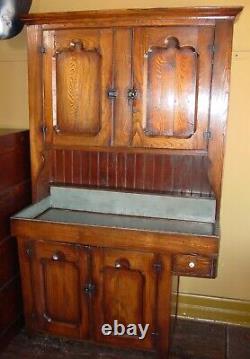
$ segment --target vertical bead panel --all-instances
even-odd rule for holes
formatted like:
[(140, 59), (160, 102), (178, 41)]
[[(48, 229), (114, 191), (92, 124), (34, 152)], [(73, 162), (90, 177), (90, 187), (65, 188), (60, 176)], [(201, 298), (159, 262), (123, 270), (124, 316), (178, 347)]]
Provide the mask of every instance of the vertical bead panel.
[(209, 183), (207, 174), (208, 170), (208, 160), (206, 156), (202, 155), (198, 156), (187, 155), (183, 156), (163, 154), (117, 152), (66, 150), (54, 149), (53, 173), (54, 183), (88, 186), (100, 188), (109, 188), (118, 189), (168, 193), (206, 196), (211, 195), (211, 189)]

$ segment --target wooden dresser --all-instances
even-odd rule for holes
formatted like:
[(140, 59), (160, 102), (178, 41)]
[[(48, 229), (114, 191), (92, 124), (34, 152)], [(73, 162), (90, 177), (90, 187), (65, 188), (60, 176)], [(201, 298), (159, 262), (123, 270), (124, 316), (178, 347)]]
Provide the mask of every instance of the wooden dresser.
[(21, 324), (22, 306), (20, 285), (18, 263), (18, 258), (16, 240), (10, 234), (10, 216), (19, 210), (31, 203), (30, 167), (29, 150), (29, 132), (27, 131), (0, 129), (0, 349), (6, 344), (8, 340)]
[[(170, 343), (171, 301), (175, 281), (181, 275), (212, 278), (216, 275), (219, 246), (219, 219), (226, 122), (227, 118), (233, 23), (241, 8), (182, 8), (178, 9), (163, 9), (34, 14), (22, 17), (28, 26), (28, 45), (33, 206), (16, 215), (12, 221), (12, 234), (18, 238), (26, 323), (31, 332), (39, 331), (79, 339), (86, 339), (108, 344), (157, 351), (159, 358), (167, 357)], [(101, 332), (104, 324), (112, 325), (116, 320), (123, 325), (149, 324), (149, 329), (143, 341), (138, 335), (117, 336), (113, 330), (106, 336)]]

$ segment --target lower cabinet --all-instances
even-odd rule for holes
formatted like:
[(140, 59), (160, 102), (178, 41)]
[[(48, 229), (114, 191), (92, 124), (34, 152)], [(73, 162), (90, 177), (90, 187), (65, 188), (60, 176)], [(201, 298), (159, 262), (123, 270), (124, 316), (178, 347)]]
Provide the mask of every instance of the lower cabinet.
[[(96, 340), (109, 343), (143, 348), (152, 349), (154, 344), (152, 335), (156, 330), (156, 312), (157, 272), (153, 269), (157, 258), (152, 254), (116, 250), (108, 249), (95, 249), (93, 252), (93, 279), (97, 286), (95, 294), (93, 298), (95, 330), (95, 336)], [(109, 324), (112, 328), (112, 332), (107, 335), (103, 335), (102, 330), (104, 324)], [(119, 323), (125, 327), (117, 327), (115, 333), (114, 326)], [(141, 328), (148, 330), (145, 334), (141, 334)], [(125, 333), (121, 336), (117, 335), (117, 331), (121, 333), (126, 329)], [(133, 332), (134, 335), (127, 335), (127, 330)], [(131, 326), (136, 323), (136, 327)]]
[(151, 253), (104, 248), (87, 247), (79, 245), (37, 240), (29, 240), (18, 238), (25, 313), (27, 326), (30, 331), (40, 331), (62, 336), (80, 339), (89, 339), (104, 343), (141, 349), (153, 349), (166, 351), (168, 347), (171, 295), (171, 262), (168, 256), (161, 256)]
[(53, 334), (69, 336), (77, 338), (84, 338), (88, 336), (89, 323), (88, 314), (88, 298), (84, 295), (83, 286), (88, 280), (88, 255), (84, 249), (72, 245), (52, 244), (38, 241), (34, 243), (34, 256), (32, 260), (32, 278), (34, 289), (34, 298), (38, 324), (41, 329)]

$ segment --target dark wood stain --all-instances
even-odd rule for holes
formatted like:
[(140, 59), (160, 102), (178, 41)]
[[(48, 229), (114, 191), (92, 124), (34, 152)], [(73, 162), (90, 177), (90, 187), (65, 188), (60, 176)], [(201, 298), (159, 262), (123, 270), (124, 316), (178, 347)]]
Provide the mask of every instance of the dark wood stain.
[(10, 236), (10, 216), (20, 210), (31, 202), (30, 170), (29, 151), (29, 135), (28, 131), (0, 130), (0, 166), (1, 170), (0, 179), (0, 348), (6, 345), (19, 328), (22, 323), (22, 310), (21, 291), (19, 279), (19, 271), (17, 250), (16, 239)]
[(207, 177), (208, 167), (208, 160), (207, 156), (197, 156), (188, 155), (184, 156), (161, 154), (116, 152), (67, 150), (56, 149), (53, 153), (52, 176), (54, 183), (73, 185), (77, 185), (130, 190), (141, 190), (154, 192), (158, 192), (205, 196), (212, 196), (212, 191)]

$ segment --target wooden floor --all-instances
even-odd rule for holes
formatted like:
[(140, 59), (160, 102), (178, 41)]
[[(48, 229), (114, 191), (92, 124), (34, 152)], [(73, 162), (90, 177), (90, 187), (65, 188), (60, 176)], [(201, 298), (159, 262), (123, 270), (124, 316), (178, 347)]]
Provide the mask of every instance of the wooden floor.
[[(184, 320), (178, 320), (176, 333), (173, 342), (172, 352), (170, 358), (173, 359), (250, 359), (250, 328), (245, 328), (234, 326), (229, 326)], [(96, 359), (146, 359), (158, 358), (152, 354), (132, 351), (133, 350), (122, 351), (84, 343), (74, 342), (42, 336), (36, 336), (30, 339), (23, 330), (9, 345), (4, 352), (0, 354), (1, 359), (78, 359), (85, 359), (89, 358)]]

